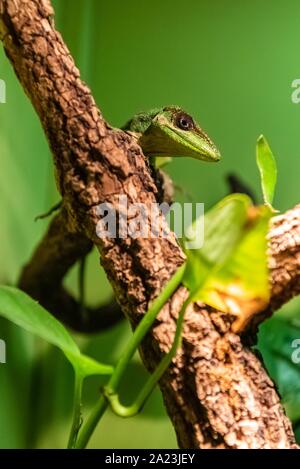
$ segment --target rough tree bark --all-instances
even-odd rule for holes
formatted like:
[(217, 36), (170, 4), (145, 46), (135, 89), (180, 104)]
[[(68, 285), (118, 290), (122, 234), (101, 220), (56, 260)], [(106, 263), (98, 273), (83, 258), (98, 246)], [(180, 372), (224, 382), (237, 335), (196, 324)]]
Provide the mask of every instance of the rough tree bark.
[[(49, 0), (0, 0), (0, 34), (7, 55), (17, 75), (39, 116), (53, 153), (59, 188), (63, 198), (65, 231), (60, 237), (54, 227), (61, 214), (54, 219), (48, 232), (22, 276), (23, 286), (39, 295), (38, 277), (48, 278), (50, 287), (53, 276), (63, 276), (70, 266), (93, 243), (99, 251), (101, 260), (123, 310), (134, 327), (153, 299), (184, 259), (183, 255), (172, 232), (166, 239), (99, 239), (96, 235), (97, 216), (96, 206), (107, 201), (117, 208), (118, 194), (126, 194), (130, 202), (142, 202), (148, 206), (154, 202), (156, 189), (141, 151), (128, 134), (113, 129), (104, 121), (86, 85), (80, 80), (79, 73), (61, 37), (54, 27), (52, 7)], [(160, 384), (168, 412), (177, 434), (179, 446), (186, 448), (297, 448), (291, 426), (285, 415), (274, 385), (268, 376), (259, 358), (231, 330), (232, 318), (195, 302), (187, 310), (182, 347)], [(259, 317), (260, 322), (271, 311), (299, 292), (300, 258), (300, 207), (296, 208), (276, 219), (270, 232), (270, 279), (272, 283), (272, 299), (269, 310)], [(142, 345), (141, 352), (146, 367), (151, 371), (171, 345), (178, 311), (187, 293), (181, 286), (160, 314), (155, 326)], [(53, 262), (47, 252), (56, 235), (52, 250), (60, 255), (61, 262)], [(61, 242), (61, 238), (73, 240), (68, 246)]]

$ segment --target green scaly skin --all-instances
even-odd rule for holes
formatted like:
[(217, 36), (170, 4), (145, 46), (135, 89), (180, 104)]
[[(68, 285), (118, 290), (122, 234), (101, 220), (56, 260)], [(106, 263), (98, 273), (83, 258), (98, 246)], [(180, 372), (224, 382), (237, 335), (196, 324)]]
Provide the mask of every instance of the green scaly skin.
[(136, 139), (137, 142), (141, 147), (145, 156), (149, 157), (149, 161), (152, 175), (158, 189), (157, 198), (158, 203), (166, 202), (172, 205), (174, 192), (174, 187), (172, 181), (167, 174), (158, 169), (171, 161), (173, 157), (190, 157), (209, 162), (217, 162), (220, 158), (220, 154), (215, 145), (208, 136), (194, 120), (191, 116), (178, 106), (169, 106), (167, 107), (154, 109), (147, 112), (142, 112), (137, 114), (123, 126), (122, 130), (124, 130)]
[(193, 118), (178, 106), (171, 106), (152, 110), (147, 112), (137, 114), (129, 121), (125, 125), (122, 129), (136, 138), (137, 142), (141, 147), (145, 156), (152, 157), (166, 158), (177, 157), (190, 157), (209, 162), (216, 162), (220, 160), (220, 153), (216, 146), (202, 129), (193, 119)]

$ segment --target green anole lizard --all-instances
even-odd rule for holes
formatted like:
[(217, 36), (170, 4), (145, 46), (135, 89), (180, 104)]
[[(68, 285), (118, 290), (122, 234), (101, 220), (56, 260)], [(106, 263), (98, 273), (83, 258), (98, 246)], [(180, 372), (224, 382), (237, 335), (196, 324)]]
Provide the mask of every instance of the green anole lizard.
[(142, 149), (145, 156), (148, 157), (153, 176), (159, 192), (158, 197), (158, 202), (168, 202), (170, 205), (173, 201), (173, 186), (172, 182), (166, 174), (158, 169), (171, 161), (173, 157), (190, 157), (206, 161), (215, 162), (220, 160), (220, 153), (214, 144), (207, 135), (194, 120), (191, 116), (178, 106), (169, 106), (162, 108), (158, 108), (145, 112), (138, 113), (121, 128), (134, 137)]
[(141, 147), (145, 156), (159, 159), (158, 167), (162, 164), (160, 158), (185, 157), (190, 157), (206, 161), (215, 162), (220, 160), (220, 153), (214, 144), (206, 134), (193, 119), (193, 118), (179, 107), (175, 106), (169, 106), (169, 107), (154, 109), (144, 113), (137, 114), (121, 128), (136, 138), (137, 142)]

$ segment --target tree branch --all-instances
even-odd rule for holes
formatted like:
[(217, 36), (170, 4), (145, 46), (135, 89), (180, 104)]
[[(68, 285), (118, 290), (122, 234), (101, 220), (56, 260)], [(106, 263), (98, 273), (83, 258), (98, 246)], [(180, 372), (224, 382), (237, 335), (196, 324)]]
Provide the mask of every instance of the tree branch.
[[(81, 240), (87, 238), (97, 246), (104, 267), (124, 312), (134, 326), (139, 320), (151, 301), (182, 262), (184, 258), (172, 232), (166, 238), (132, 239), (99, 239), (96, 234), (98, 218), (96, 205), (109, 201), (118, 213), (118, 194), (127, 195), (129, 202), (141, 202), (148, 206), (155, 202), (156, 189), (141, 150), (127, 133), (111, 129), (103, 119), (97, 108), (89, 90), (82, 82), (68, 50), (54, 27), (52, 9), (49, 0), (0, 0), (0, 34), (6, 52), (20, 81), (38, 113), (53, 153), (58, 183), (67, 216), (67, 231)], [(291, 426), (285, 415), (275, 388), (257, 356), (243, 345), (239, 336), (231, 332), (232, 318), (196, 303), (189, 307), (186, 316), (182, 347), (160, 384), (168, 411), (174, 425), (180, 446), (187, 448), (296, 448)], [(274, 235), (271, 230), (271, 249), (275, 254), (275, 259), (271, 258), (271, 269), (273, 296), (271, 305), (273, 309), (298, 292), (297, 281), (299, 274), (299, 224), (293, 225), (299, 212), (297, 208), (275, 222)], [(146, 367), (151, 371), (172, 344), (179, 309), (188, 292), (181, 287), (162, 311), (154, 328), (142, 345), (141, 352)]]

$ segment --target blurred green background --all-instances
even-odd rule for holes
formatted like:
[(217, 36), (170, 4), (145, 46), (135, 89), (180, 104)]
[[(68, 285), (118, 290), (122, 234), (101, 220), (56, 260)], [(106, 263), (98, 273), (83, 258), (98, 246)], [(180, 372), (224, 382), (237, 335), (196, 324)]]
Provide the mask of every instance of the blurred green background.
[[(259, 180), (255, 162), (255, 141), (261, 133), (265, 134), (277, 159), (279, 175), (275, 206), (283, 211), (299, 202), (300, 146), (299, 129), (300, 107), (291, 102), (291, 82), (300, 76), (300, 3), (296, 0), (226, 0), (163, 0), (140, 1), (134, 0), (107, 2), (100, 0), (55, 0), (54, 4), (57, 25), (75, 58), (84, 80), (89, 84), (104, 115), (111, 124), (119, 127), (136, 112), (163, 105), (178, 104), (193, 114), (214, 140), (222, 152), (223, 160), (217, 165), (206, 165), (193, 160), (177, 159), (167, 168), (175, 181), (196, 201), (205, 202), (207, 208), (227, 193), (225, 175), (232, 170), (239, 175), (259, 194)], [(16, 282), (21, 267), (29, 258), (34, 247), (45, 231), (48, 221), (34, 222), (35, 216), (48, 210), (59, 198), (55, 188), (51, 158), (40, 124), (1, 49), (0, 54), (0, 78), (5, 80), (7, 87), (7, 104), (0, 104), (0, 212), (1, 216), (0, 249), (0, 282), (12, 284)], [(42, 447), (64, 447), (69, 429), (72, 398), (72, 372), (60, 353), (1, 319), (0, 336), (7, 344), (7, 365), (0, 365), (0, 448)], [(289, 416), (295, 421), (300, 418), (300, 366), (291, 362), (291, 343), (293, 338), (300, 338), (300, 303), (295, 299), (261, 328), (260, 347), (270, 371), (280, 389)], [(90, 446), (112, 448), (176, 448), (176, 438), (165, 412), (160, 394), (157, 390), (141, 415), (129, 420), (118, 419), (108, 413), (99, 426)], [(124, 323), (104, 334), (77, 338), (85, 352), (113, 363), (130, 333), (128, 326)], [(88, 299), (93, 305), (110, 297), (110, 288), (104, 274), (99, 269), (96, 253), (89, 258), (88, 281)], [(137, 357), (131, 368), (125, 392), (129, 400), (146, 376)], [(99, 388), (99, 379), (94, 379), (86, 387), (85, 403), (90, 404), (95, 401)], [(76, 292), (76, 267), (67, 280), (68, 286)]]

